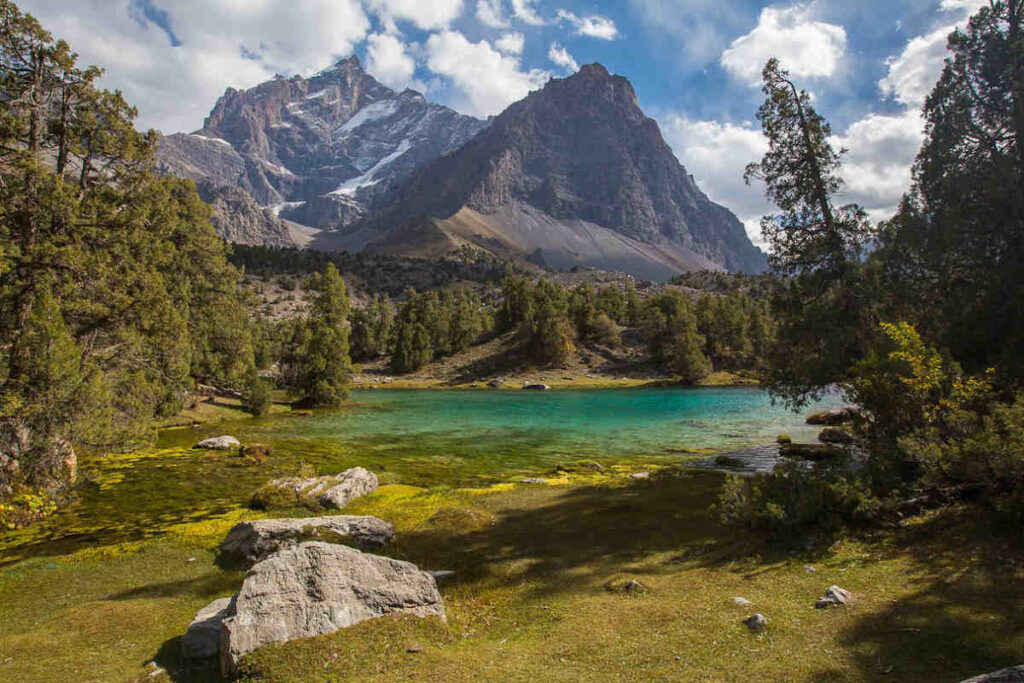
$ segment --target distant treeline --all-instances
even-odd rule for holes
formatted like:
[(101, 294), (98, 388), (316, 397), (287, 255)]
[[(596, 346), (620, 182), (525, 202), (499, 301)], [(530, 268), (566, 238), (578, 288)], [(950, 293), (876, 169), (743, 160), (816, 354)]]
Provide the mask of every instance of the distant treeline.
[(506, 263), (478, 249), (464, 248), (443, 259), (423, 259), (389, 254), (334, 252), (262, 246), (233, 245), (228, 259), (235, 265), (244, 268), (246, 273), (261, 276), (286, 275), (302, 275), (322, 272), (328, 263), (333, 264), (340, 273), (360, 279), (369, 292), (383, 292), (395, 297), (410, 287), (421, 291), (440, 288), (458, 282), (497, 283), (507, 274), (509, 268)]

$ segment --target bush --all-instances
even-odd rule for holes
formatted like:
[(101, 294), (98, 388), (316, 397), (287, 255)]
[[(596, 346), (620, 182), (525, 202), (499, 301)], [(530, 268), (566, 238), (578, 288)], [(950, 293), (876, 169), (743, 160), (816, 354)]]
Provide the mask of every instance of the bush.
[(268, 413), (272, 404), (272, 391), (270, 385), (265, 381), (261, 379), (254, 367), (247, 375), (242, 400), (242, 406), (245, 411), (255, 416), (262, 416)]
[(837, 458), (811, 467), (795, 462), (782, 463), (773, 473), (746, 478), (731, 476), (724, 487), (718, 506), (722, 521), (765, 534), (771, 542), (784, 545), (796, 544), (815, 534), (831, 534), (848, 525), (865, 525), (876, 521), (881, 510), (881, 503), (872, 493), (865, 479), (846, 458)]

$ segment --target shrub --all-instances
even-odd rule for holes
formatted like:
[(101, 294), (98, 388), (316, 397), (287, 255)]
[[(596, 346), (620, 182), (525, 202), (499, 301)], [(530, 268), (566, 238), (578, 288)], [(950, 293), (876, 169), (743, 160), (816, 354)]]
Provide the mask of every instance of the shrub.
[(848, 525), (866, 525), (876, 520), (881, 510), (881, 503), (872, 493), (865, 479), (846, 458), (836, 458), (811, 467), (795, 462), (782, 463), (774, 472), (746, 478), (731, 476), (725, 485), (718, 504), (718, 510), (724, 522), (765, 534), (771, 542), (790, 546), (818, 533), (831, 534)]
[(245, 377), (245, 386), (242, 398), (242, 406), (245, 411), (255, 416), (262, 416), (268, 413), (272, 404), (272, 391), (270, 385), (260, 378), (256, 370), (252, 368)]

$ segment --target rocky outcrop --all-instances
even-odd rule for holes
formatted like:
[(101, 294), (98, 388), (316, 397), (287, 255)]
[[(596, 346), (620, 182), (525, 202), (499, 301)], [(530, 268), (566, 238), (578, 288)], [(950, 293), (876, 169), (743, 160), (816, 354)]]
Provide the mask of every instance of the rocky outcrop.
[(222, 238), (230, 242), (249, 245), (261, 245), (287, 247), (295, 245), (287, 227), (272, 211), (259, 206), (248, 193), (238, 187), (214, 186), (204, 183), (199, 186), (199, 192), (202, 199), (212, 206), (214, 213), (212, 221), (215, 229)]
[(379, 483), (375, 474), (361, 467), (356, 467), (336, 475), (308, 478), (287, 478), (270, 481), (253, 495), (253, 507), (264, 508), (284, 504), (317, 505), (327, 508), (340, 509), (353, 499), (371, 493), (377, 489)]
[[(208, 195), (233, 187), (258, 207), (269, 209), (270, 218), (280, 217), (316, 228), (340, 228), (360, 219), (381, 194), (430, 161), (461, 146), (487, 123), (432, 103), (415, 91), (394, 92), (366, 73), (354, 56), (310, 77), (277, 78), (243, 91), (229, 88), (216, 103), (202, 129), (191, 134), (168, 135), (160, 140), (156, 168), (161, 173), (187, 178), (209, 186)], [(252, 211), (219, 211), (218, 230), (229, 240), (254, 236)], [(237, 195), (232, 196), (235, 206), (246, 203)], [(268, 237), (280, 233), (269, 229)], [(275, 227), (268, 217), (266, 227)]]
[(407, 562), (362, 553), (346, 546), (312, 542), (281, 551), (251, 568), (221, 625), (220, 659), (222, 672), (227, 676), (235, 671), (240, 658), (258, 648), (273, 643), (330, 633), (366, 620), (390, 614), (445, 618), (443, 603), (433, 577)]
[[(759, 272), (767, 266), (764, 254), (751, 244), (739, 219), (703, 194), (666, 144), (655, 121), (643, 114), (629, 80), (609, 74), (603, 66), (593, 63), (567, 79), (552, 79), (545, 87), (509, 107), (465, 146), (419, 169), (387, 200), (388, 211), (374, 218), (378, 229), (390, 229), (419, 214), (444, 219), (469, 211), (478, 222), (479, 244), (494, 238), (515, 246), (523, 259), (541, 249), (544, 261), (564, 268), (563, 260), (583, 248), (572, 241), (572, 232), (586, 231), (590, 239), (602, 239), (602, 250), (612, 250), (614, 235), (634, 245), (656, 246), (662, 254), (647, 253), (648, 266), (635, 261), (606, 265), (653, 271), (655, 264), (680, 272), (686, 262), (737, 271)], [(531, 242), (518, 227), (521, 222), (543, 230), (529, 230), (539, 237), (555, 232), (561, 233), (560, 242)], [(589, 260), (578, 265), (602, 266)]]
[(347, 541), (361, 548), (379, 548), (391, 541), (394, 536), (394, 527), (389, 523), (371, 516), (348, 516), (342, 515), (307, 518), (254, 520), (240, 523), (233, 527), (220, 546), (221, 553), (230, 558), (250, 563), (256, 563), (285, 548), (297, 545), (304, 541), (315, 540), (342, 543)]
[(194, 449), (215, 450), (238, 450), (241, 445), (237, 438), (225, 434), (224, 436), (214, 437), (203, 440), (193, 446)]
[(220, 650), (220, 643), (221, 623), (229, 615), (232, 598), (222, 598), (212, 602), (197, 613), (181, 640), (182, 657), (187, 660), (206, 659), (217, 657)]

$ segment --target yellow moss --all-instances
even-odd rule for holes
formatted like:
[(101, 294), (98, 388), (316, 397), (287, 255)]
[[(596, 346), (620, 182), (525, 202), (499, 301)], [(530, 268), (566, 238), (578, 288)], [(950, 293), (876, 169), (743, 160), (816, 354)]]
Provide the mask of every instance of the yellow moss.
[(232, 527), (245, 520), (266, 518), (266, 514), (252, 511), (246, 508), (238, 508), (227, 513), (195, 522), (187, 522), (170, 526), (165, 530), (169, 536), (190, 546), (203, 547), (214, 545), (220, 542)]
[(74, 565), (86, 562), (103, 562), (113, 560), (137, 553), (145, 546), (145, 541), (130, 541), (104, 546), (84, 548), (57, 559), (61, 564)]

